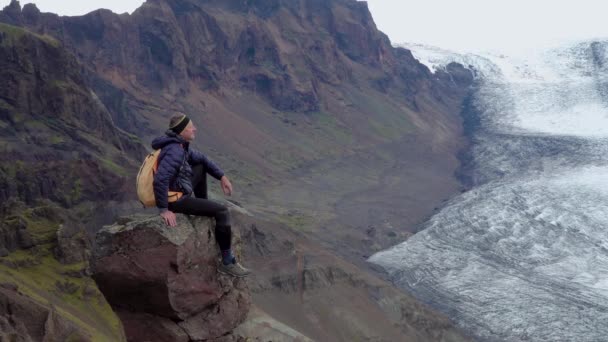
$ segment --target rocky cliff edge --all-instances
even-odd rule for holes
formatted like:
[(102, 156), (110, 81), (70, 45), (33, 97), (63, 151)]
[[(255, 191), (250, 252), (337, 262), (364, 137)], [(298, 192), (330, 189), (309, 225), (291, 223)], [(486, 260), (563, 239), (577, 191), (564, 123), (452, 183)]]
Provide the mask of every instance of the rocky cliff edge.
[[(213, 221), (209, 218), (191, 217), (179, 214), (177, 227), (168, 227), (159, 216), (130, 216), (119, 220), (116, 224), (104, 227), (97, 235), (91, 265), (94, 278), (99, 288), (122, 321), (128, 341), (238, 341), (243, 338), (231, 334), (232, 330), (245, 320), (251, 303), (249, 291), (245, 280), (224, 275), (217, 272), (219, 250), (214, 237)], [(238, 254), (241, 239), (236, 235), (233, 239), (233, 245)]]

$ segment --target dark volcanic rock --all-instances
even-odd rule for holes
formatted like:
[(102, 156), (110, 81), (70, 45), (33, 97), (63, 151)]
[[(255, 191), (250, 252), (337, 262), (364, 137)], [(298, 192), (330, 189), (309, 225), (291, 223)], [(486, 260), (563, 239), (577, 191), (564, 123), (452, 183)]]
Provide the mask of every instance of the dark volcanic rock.
[[(152, 342), (156, 341), (186, 342), (192, 341), (190, 336), (178, 325), (172, 320), (158, 316), (144, 313), (135, 313), (128, 311), (119, 310), (117, 313), (125, 327), (125, 331), (129, 341), (147, 341)], [(205, 338), (204, 342), (246, 342), (246, 339), (232, 334), (228, 334), (215, 338)], [(200, 330), (205, 330), (205, 325), (201, 325), (194, 328)], [(207, 324), (214, 325), (214, 322), (201, 322), (201, 324)], [(202, 341), (197, 339), (196, 341)]]
[(21, 342), (38, 341), (46, 342), (55, 341), (88, 341), (87, 335), (82, 332), (70, 322), (55, 312), (54, 308), (48, 308), (32, 300), (18, 292), (14, 287), (6, 286), (0, 286), (0, 341), (17, 341)]
[(28, 248), (32, 246), (31, 237), (27, 231), (27, 226), (24, 220), (20, 218), (17, 218), (9, 222), (4, 222), (0, 223), (0, 250), (8, 252), (6, 254), (1, 252), (0, 253), (3, 256), (19, 248)]
[[(166, 226), (158, 216), (128, 218), (115, 225), (106, 227), (98, 233), (92, 261), (93, 277), (110, 304), (125, 318), (124, 324), (130, 341), (139, 340), (150, 322), (143, 318), (150, 314), (158, 324), (155, 329), (161, 330), (153, 341), (165, 341), (159, 336), (168, 336), (180, 340), (186, 334), (190, 340), (205, 340), (220, 337), (231, 331), (245, 319), (250, 305), (249, 291), (244, 280), (221, 275), (217, 271), (219, 250), (214, 239), (212, 220), (207, 218), (191, 218), (178, 214), (178, 226), (173, 228)], [(239, 239), (235, 238), (234, 245), (238, 249)]]
[(55, 258), (63, 264), (70, 264), (88, 261), (90, 254), (91, 247), (86, 235), (84, 228), (76, 226), (71, 226), (67, 223), (61, 225), (57, 231), (57, 246), (54, 252)]
[[(129, 157), (145, 155), (143, 146), (115, 127), (107, 110), (88, 86), (81, 72), (82, 68), (71, 54), (65, 50), (59, 41), (47, 35), (39, 35), (22, 28), (0, 23), (0, 132), (3, 152), (0, 156), (0, 202), (13, 197), (21, 200), (29, 205), (41, 198), (46, 198), (66, 206), (72, 206), (87, 200), (106, 200), (123, 198), (132, 193), (124, 190), (128, 185), (125, 168), (134, 164)], [(26, 237), (22, 243), (27, 244)]]
[[(216, 91), (222, 88), (233, 90), (236, 86), (254, 93), (281, 110), (307, 112), (318, 111), (331, 94), (320, 86), (365, 82), (361, 76), (369, 74), (368, 80), (384, 91), (391, 88), (402, 91), (406, 97), (432, 86), (431, 73), (413, 58), (407, 49), (393, 48), (388, 37), (377, 29), (366, 3), (352, 0), (319, 1), (309, 0), (238, 1), (148, 0), (130, 16), (118, 15), (106, 10), (98, 10), (80, 17), (61, 17), (48, 13), (41, 14), (31, 8), (20, 10), (19, 5), (12, 4), (0, 13), (0, 21), (26, 26), (36, 32), (49, 34), (59, 39), (87, 64), (87, 76), (121, 128), (133, 132), (144, 129), (138, 103), (132, 95), (134, 89), (161, 92), (166, 96), (184, 96), (191, 92), (192, 81), (203, 91)], [(128, 93), (116, 96), (120, 87)]]
[(125, 333), (128, 337), (128, 341), (162, 341), (189, 342), (190, 338), (187, 333), (176, 324), (173, 320), (159, 316), (145, 313), (136, 313), (124, 310), (117, 310), (117, 313), (125, 329)]
[(22, 202), (13, 200), (3, 203), (0, 216), (0, 241), (0, 255), (9, 253), (19, 249), (27, 249), (46, 244), (52, 244), (54, 257), (63, 264), (74, 264), (88, 261), (90, 253), (90, 243), (83, 225), (78, 223), (79, 221), (77, 216), (47, 200), (40, 200), (37, 207), (25, 208)]
[[(359, 262), (361, 255), (397, 242), (393, 235), (381, 240), (394, 230), (414, 227), (455, 190), (451, 180), (461, 142), (459, 109), (471, 74), (456, 65), (434, 75), (405, 49), (392, 47), (387, 37), (378, 31), (364, 2), (353, 0), (148, 0), (130, 16), (101, 9), (80, 17), (63, 17), (38, 11), (32, 4), (21, 8), (15, 0), (0, 13), (0, 21), (28, 29), (0, 26), (0, 148), (8, 141), (7, 153), (0, 155), (0, 203), (14, 196), (29, 204), (41, 196), (70, 207), (88, 199), (104, 203), (133, 193), (131, 182), (124, 182), (124, 174), (135, 174), (136, 168), (129, 160), (137, 150), (137, 137), (125, 135), (116, 127), (141, 136), (166, 127), (167, 111), (179, 110), (187, 112), (206, 129), (199, 140), (242, 185), (244, 203), (255, 201), (256, 207), (269, 209), (269, 215), (282, 215), (286, 206), (301, 206), (302, 220), (286, 217), (300, 230)], [(98, 282), (126, 323), (130, 340), (146, 340), (151, 336), (163, 340), (197, 339), (218, 334), (240, 317), (215, 320), (203, 308), (227, 314), (249, 301), (240, 289), (241, 284), (215, 275), (215, 247), (212, 242), (207, 256), (192, 250), (190, 240), (205, 239), (186, 226), (184, 241), (173, 241), (159, 222), (137, 223), (131, 221), (120, 234), (106, 236), (108, 254), (98, 261)], [(344, 332), (362, 336), (359, 330), (373, 319), (387, 323), (370, 326), (366, 336), (376, 340), (395, 322), (384, 318), (409, 310), (411, 302), (369, 313), (370, 301), (357, 302), (361, 292), (345, 292), (341, 296), (313, 294), (319, 301), (279, 303), (276, 318), (289, 319), (294, 311), (306, 307), (301, 317), (314, 323), (308, 329), (314, 333), (319, 325), (334, 332), (321, 340), (351, 340)], [(309, 262), (295, 253), (294, 243), (273, 247), (274, 236), (265, 229), (251, 232), (256, 253), (263, 257), (277, 253), (277, 261), (293, 274), (283, 277), (270, 267), (265, 278), (281, 284), (269, 298), (274, 301), (277, 293), (287, 293), (283, 299), (298, 299), (299, 281), (306, 280), (309, 291), (335, 288), (335, 282), (325, 281), (338, 273), (323, 264), (314, 271), (296, 273), (298, 262)], [(436, 330), (431, 318), (412, 325), (406, 319), (402, 329), (427, 332)], [(400, 185), (375, 188), (380, 170), (393, 170), (382, 179), (405, 179)], [(318, 208), (336, 208), (337, 223), (318, 215)], [(390, 227), (384, 228), (373, 221), (393, 211)], [(378, 302), (391, 303), (397, 298), (372, 295)], [(154, 328), (146, 322), (145, 314), (156, 316)], [(378, 228), (373, 237), (364, 232), (371, 224)], [(327, 312), (336, 309), (335, 319), (329, 321)], [(70, 240), (64, 240), (63, 251), (72, 247)], [(185, 261), (193, 257), (201, 270)], [(19, 239), (11, 234), (13, 245)]]

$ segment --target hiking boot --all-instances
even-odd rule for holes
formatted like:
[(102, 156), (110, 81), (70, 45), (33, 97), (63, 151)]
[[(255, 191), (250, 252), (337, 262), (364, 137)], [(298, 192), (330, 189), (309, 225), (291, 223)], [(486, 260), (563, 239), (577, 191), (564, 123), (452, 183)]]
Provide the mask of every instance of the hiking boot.
[(218, 272), (229, 275), (237, 277), (245, 277), (250, 274), (250, 270), (246, 268), (244, 268), (241, 264), (237, 262), (228, 264), (227, 265), (220, 262), (220, 264), (218, 268)]

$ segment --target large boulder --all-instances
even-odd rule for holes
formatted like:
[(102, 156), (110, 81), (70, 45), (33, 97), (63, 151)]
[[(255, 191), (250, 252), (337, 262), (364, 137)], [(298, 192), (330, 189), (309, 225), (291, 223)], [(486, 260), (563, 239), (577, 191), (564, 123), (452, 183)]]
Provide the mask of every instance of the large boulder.
[[(132, 216), (120, 219), (118, 223), (105, 227), (97, 234), (91, 264), (93, 276), (99, 288), (123, 322), (128, 340), (165, 341), (169, 338), (176, 341), (193, 341), (212, 340), (228, 334), (246, 318), (251, 301), (248, 287), (244, 279), (235, 278), (218, 273), (219, 250), (214, 237), (214, 220), (202, 217), (189, 217), (181, 214), (177, 216), (178, 226), (168, 227), (159, 216)], [(240, 247), (240, 238), (234, 233), (233, 246), (238, 256)]]

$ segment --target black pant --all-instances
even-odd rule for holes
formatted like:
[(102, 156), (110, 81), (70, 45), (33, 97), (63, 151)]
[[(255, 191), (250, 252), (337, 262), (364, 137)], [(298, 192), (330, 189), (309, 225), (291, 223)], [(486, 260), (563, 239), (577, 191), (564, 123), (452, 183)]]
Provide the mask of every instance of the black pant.
[(197, 165), (192, 168), (193, 174), (192, 184), (193, 186), (194, 196), (185, 197), (175, 202), (169, 203), (168, 208), (171, 212), (200, 216), (214, 217), (216, 221), (215, 232), (215, 238), (221, 250), (226, 250), (231, 248), (231, 226), (229, 213), (227, 207), (217, 202), (208, 199), (207, 188), (207, 173), (203, 165)]

